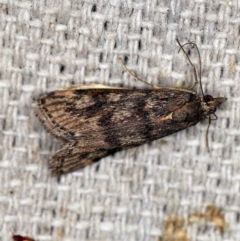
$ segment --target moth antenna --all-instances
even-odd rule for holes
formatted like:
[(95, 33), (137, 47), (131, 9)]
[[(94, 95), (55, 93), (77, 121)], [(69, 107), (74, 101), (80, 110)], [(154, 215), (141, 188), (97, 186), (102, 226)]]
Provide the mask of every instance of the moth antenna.
[[(178, 39), (176, 39), (176, 40), (188, 61), (192, 67), (193, 72), (195, 80), (195, 82), (192, 88), (190, 89), (193, 89), (196, 85), (199, 81), (200, 86), (201, 91), (202, 93), (203, 99), (205, 102), (207, 106), (208, 104), (203, 91), (202, 84), (201, 75), (202, 69), (200, 52), (197, 46), (194, 42), (189, 42), (182, 45), (180, 43)], [(184, 46), (190, 44), (194, 45), (198, 53), (199, 63), (199, 74), (197, 75), (197, 73), (195, 65), (193, 64), (188, 55), (184, 49)], [(209, 114), (208, 119), (208, 124), (206, 132), (206, 147), (209, 154), (210, 152), (209, 143), (208, 138), (209, 130), (211, 123), (212, 120), (217, 120), (217, 115), (213, 114), (216, 118), (216, 119), (211, 119)], [(198, 82), (198, 80), (197, 76), (199, 76), (199, 80)]]
[(158, 89), (159, 87), (159, 86), (151, 84), (139, 78), (130, 71), (126, 66), (121, 58), (119, 58), (121, 64), (124, 70), (131, 76), (136, 80), (141, 82), (147, 85), (149, 85), (154, 88)]
[[(198, 82), (199, 82), (200, 85), (201, 93), (202, 91), (203, 100), (207, 103), (205, 100), (205, 96), (203, 91), (202, 84), (201, 75), (202, 69), (200, 52), (197, 46), (194, 42), (190, 42), (186, 43), (183, 45), (182, 46), (177, 38), (176, 40), (177, 42), (184, 54), (190, 64), (191, 65), (194, 76), (195, 82), (191, 88), (190, 88), (191, 90), (195, 87)], [(190, 44), (194, 45), (198, 53), (199, 63), (199, 73), (197, 76), (197, 72), (197, 71), (195, 66), (190, 59), (188, 55), (184, 49), (184, 46)], [(199, 75), (199, 81), (197, 77)]]

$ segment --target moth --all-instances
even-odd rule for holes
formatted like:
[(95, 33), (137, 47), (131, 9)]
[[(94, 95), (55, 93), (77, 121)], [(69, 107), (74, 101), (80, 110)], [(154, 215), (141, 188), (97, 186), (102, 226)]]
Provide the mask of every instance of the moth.
[[(125, 89), (99, 85), (79, 85), (67, 89), (54, 91), (44, 95), (36, 101), (37, 109), (36, 113), (46, 130), (60, 142), (61, 147), (52, 157), (50, 161), (50, 168), (53, 175), (58, 175), (71, 172), (96, 162), (102, 158), (119, 151), (139, 146), (195, 125), (201, 120), (215, 113), (217, 107), (227, 99), (220, 97), (213, 98), (211, 95), (198, 95), (195, 91), (176, 88), (158, 87), (150, 89)], [(178, 42), (180, 47), (188, 58), (183, 46)]]

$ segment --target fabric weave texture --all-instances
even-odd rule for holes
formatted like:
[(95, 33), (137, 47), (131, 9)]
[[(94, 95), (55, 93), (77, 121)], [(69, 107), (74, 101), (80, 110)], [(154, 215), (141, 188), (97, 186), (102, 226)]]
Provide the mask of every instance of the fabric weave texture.
[[(240, 110), (240, 62), (239, 36), (240, 22), (240, 4), (236, 1), (138, 0), (123, 1), (119, 0), (54, 0), (42, 1), (0, 0), (0, 184), (0, 240), (5, 241), (11, 240), (12, 233), (32, 237), (37, 241), (115, 241), (157, 241), (161, 235), (163, 241), (165, 222), (172, 216), (183, 217), (188, 239), (178, 239), (207, 241), (218, 240), (240, 240), (240, 223), (239, 219), (240, 207)], [(103, 159), (98, 163), (73, 173), (62, 176), (58, 179), (51, 176), (48, 167), (48, 160), (59, 147), (57, 141), (47, 133), (35, 115), (34, 99), (45, 93), (75, 84), (90, 84), (94, 83), (131, 88), (147, 88), (143, 84), (134, 80), (122, 68), (118, 58), (124, 59), (128, 68), (140, 78), (157, 85), (171, 87), (175, 86), (188, 87), (194, 82), (191, 69), (177, 43), (176, 38), (182, 43), (193, 42), (198, 45), (202, 61), (202, 80), (204, 92), (216, 97), (220, 96), (229, 98), (216, 112), (218, 119), (212, 122), (209, 132), (210, 153), (207, 152), (205, 137), (208, 121), (203, 121), (196, 126), (141, 147), (136, 150), (123, 151)], [(188, 216), (196, 212), (203, 212), (208, 204), (221, 208), (228, 225), (224, 233), (220, 233), (214, 224), (209, 222), (201, 222), (190, 225), (187, 221)], [(197, 51), (188, 44), (186, 48), (191, 59), (200, 70)], [(200, 93), (198, 84), (195, 90)]]

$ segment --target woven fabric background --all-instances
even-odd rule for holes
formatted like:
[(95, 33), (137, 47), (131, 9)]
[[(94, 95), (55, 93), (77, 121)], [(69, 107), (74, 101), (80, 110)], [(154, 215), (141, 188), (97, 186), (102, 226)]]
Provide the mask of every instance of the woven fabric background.
[[(221, 208), (228, 226), (222, 235), (213, 223), (202, 222), (192, 225), (185, 222), (184, 227), (190, 240), (208, 241), (219, 240), (240, 240), (240, 113), (240, 54), (239, 50), (240, 12), (240, 4), (238, 0), (228, 1), (152, 0), (52, 0), (42, 1), (0, 0), (0, 168), (0, 240), (5, 241), (11, 240), (12, 233), (30, 236), (37, 241), (74, 241), (78, 240), (105, 241), (119, 240), (128, 241), (157, 241), (159, 237), (164, 235), (164, 226), (169, 216), (178, 216), (186, 220), (188, 216), (197, 211), (202, 213), (208, 204)], [(198, 45), (202, 60), (202, 79), (204, 91), (214, 96), (221, 96), (229, 98), (217, 111), (218, 120), (213, 122), (210, 128), (209, 139), (211, 152), (207, 153), (205, 138), (207, 121), (203, 121), (197, 125), (179, 133), (140, 147), (133, 154), (133, 150), (123, 151), (103, 159), (98, 163), (73, 173), (65, 175), (58, 179), (51, 176), (48, 167), (48, 160), (58, 148), (58, 144), (45, 130), (35, 115), (35, 106), (33, 100), (44, 93), (79, 83), (97, 83), (117, 86), (145, 88), (144, 85), (133, 80), (121, 67), (119, 57), (125, 59), (129, 69), (139, 77), (149, 82), (163, 86), (184, 86), (193, 83), (190, 67), (176, 42), (176, 37), (183, 44), (192, 40)], [(195, 49), (187, 45), (192, 61), (198, 65), (198, 57)], [(200, 93), (198, 85), (195, 89)]]

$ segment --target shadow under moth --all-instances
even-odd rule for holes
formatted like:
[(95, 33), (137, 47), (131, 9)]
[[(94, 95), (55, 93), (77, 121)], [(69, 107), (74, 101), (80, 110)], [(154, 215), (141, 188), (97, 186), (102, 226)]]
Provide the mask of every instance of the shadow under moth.
[[(47, 131), (60, 141), (62, 146), (52, 157), (50, 161), (50, 168), (53, 175), (58, 175), (71, 172), (96, 162), (106, 156), (122, 150), (138, 146), (177, 132), (197, 124), (201, 120), (215, 113), (217, 106), (226, 101), (226, 98), (220, 97), (214, 98), (209, 95), (198, 95), (195, 91), (185, 89), (161, 87), (157, 87), (150, 89), (125, 89), (99, 85), (79, 85), (63, 90), (58, 90), (44, 95), (36, 101), (37, 107), (37, 115)], [(193, 66), (181, 44), (178, 42), (181, 48), (192, 66)]]

